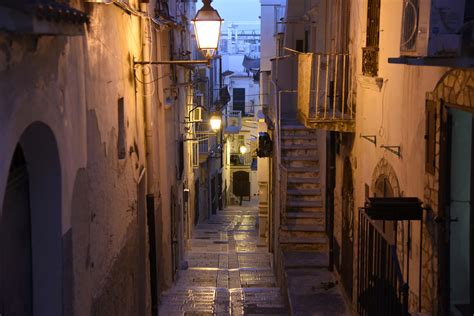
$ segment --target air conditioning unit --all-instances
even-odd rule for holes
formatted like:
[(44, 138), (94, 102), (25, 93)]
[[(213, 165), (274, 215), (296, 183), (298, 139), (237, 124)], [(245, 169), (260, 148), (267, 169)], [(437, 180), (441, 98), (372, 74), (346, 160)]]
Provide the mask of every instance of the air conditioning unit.
[(459, 56), (461, 51), (462, 37), (460, 33), (464, 22), (465, 0), (404, 0), (403, 5), (402, 28), (401, 34), (400, 55), (405, 56), (428, 57), (448, 57)]
[(202, 120), (202, 108), (200, 107), (196, 107), (191, 113), (191, 119), (190, 117), (191, 122), (201, 122)]

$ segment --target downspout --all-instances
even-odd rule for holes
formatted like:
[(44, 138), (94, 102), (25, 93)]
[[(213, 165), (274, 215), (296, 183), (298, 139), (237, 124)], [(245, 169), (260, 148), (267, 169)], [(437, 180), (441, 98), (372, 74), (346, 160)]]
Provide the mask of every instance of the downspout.
[[(146, 204), (147, 214), (148, 236), (149, 247), (150, 279), (151, 311), (153, 316), (158, 316), (158, 283), (156, 235), (155, 204), (154, 168), (153, 159), (154, 155), (153, 150), (152, 136), (153, 132), (152, 103), (149, 84), (143, 84), (143, 104), (144, 108), (143, 113), (145, 126), (144, 131), (145, 135), (145, 148), (146, 166), (147, 170), (146, 175)], [(140, 20), (140, 27), (142, 31), (142, 61), (151, 61), (153, 53), (152, 54), (153, 45), (150, 45), (149, 38), (152, 43), (153, 38), (152, 30), (148, 27), (149, 20), (142, 18)], [(148, 14), (148, 3), (140, 3), (141, 11)], [(149, 74), (153, 74), (153, 69), (151, 69)]]

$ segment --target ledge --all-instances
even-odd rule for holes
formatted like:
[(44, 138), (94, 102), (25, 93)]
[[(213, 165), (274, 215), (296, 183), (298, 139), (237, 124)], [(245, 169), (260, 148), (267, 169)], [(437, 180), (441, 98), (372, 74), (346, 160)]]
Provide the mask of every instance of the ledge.
[(402, 56), (396, 57), (388, 58), (388, 63), (393, 64), (401, 64), (417, 66), (432, 66), (441, 67), (464, 68), (469, 68), (474, 67), (474, 58), (470, 57), (409, 57)]

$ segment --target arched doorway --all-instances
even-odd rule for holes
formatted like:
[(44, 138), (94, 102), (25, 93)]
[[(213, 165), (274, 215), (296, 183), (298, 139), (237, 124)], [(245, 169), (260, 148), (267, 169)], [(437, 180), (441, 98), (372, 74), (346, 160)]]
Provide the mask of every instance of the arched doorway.
[(349, 298), (352, 298), (353, 276), (353, 258), (354, 236), (354, 192), (352, 170), (352, 166), (349, 158), (347, 157), (344, 162), (343, 177), (342, 194), (342, 246), (341, 253), (342, 257), (341, 264), (341, 277), (344, 288)]
[(58, 151), (55, 137), (47, 125), (39, 122), (30, 125), (21, 136), (11, 161), (7, 185), (0, 215), (0, 315), (62, 315), (62, 278), (63, 274), (62, 265), (61, 195), (61, 175)]

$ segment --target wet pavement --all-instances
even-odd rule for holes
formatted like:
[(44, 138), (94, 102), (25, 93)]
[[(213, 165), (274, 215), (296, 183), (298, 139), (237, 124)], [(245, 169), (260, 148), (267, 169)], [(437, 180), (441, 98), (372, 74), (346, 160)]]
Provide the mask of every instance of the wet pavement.
[(192, 239), (189, 240), (185, 259), (188, 264), (187, 270), (180, 270), (178, 282), (162, 295), (159, 310), (159, 315), (184, 315), (188, 316), (221, 315), (288, 315), (281, 292), (277, 285), (271, 262), (271, 258), (266, 246), (258, 244), (258, 229), (257, 225), (258, 211), (256, 207), (231, 207), (213, 216), (206, 222), (197, 226)]

